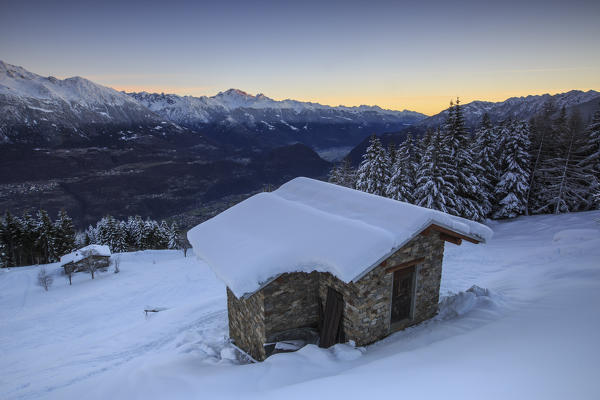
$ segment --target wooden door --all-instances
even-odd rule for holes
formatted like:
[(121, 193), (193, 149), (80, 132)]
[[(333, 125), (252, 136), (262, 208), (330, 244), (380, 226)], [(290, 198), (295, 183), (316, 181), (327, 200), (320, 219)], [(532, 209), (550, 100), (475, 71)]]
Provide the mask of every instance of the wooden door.
[(319, 346), (325, 348), (329, 347), (337, 342), (341, 335), (341, 326), (342, 314), (344, 306), (343, 296), (341, 294), (330, 287), (328, 287), (327, 296), (320, 335), (320, 339)]
[(397, 322), (406, 319), (410, 318), (412, 306), (414, 287), (414, 275), (415, 269), (413, 267), (402, 269), (394, 272), (392, 294), (392, 302), (391, 323)]

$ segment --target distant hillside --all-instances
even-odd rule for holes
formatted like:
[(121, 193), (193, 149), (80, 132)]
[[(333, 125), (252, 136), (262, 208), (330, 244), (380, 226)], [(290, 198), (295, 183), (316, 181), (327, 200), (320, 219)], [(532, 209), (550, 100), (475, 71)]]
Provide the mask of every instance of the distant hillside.
[[(492, 121), (496, 122), (511, 118), (522, 120), (527, 120), (536, 114), (540, 112), (545, 104), (550, 102), (554, 104), (558, 110), (564, 106), (569, 109), (576, 107), (580, 107), (585, 104), (589, 104), (589, 107), (582, 107), (582, 111), (587, 111), (583, 117), (587, 119), (593, 104), (600, 102), (600, 92), (592, 90), (585, 92), (577, 90), (573, 90), (568, 92), (552, 95), (547, 94), (541, 95), (532, 95), (524, 97), (513, 97), (501, 102), (495, 102), (475, 101), (462, 105), (466, 126), (471, 129), (479, 125), (484, 114), (487, 113)], [(428, 128), (440, 126), (445, 120), (447, 116), (447, 109), (437, 114), (421, 121), (417, 125)]]
[[(484, 114), (488, 113), (493, 123), (496, 123), (511, 118), (522, 120), (527, 120), (542, 111), (542, 107), (549, 102), (554, 104), (558, 113), (561, 107), (565, 106), (568, 113), (579, 112), (583, 120), (587, 124), (594, 112), (600, 108), (600, 92), (590, 90), (586, 92), (574, 90), (569, 92), (553, 95), (531, 96), (507, 99), (506, 101), (494, 103), (493, 102), (475, 101), (467, 104), (461, 105), (467, 128), (473, 130), (478, 127)], [(423, 135), (427, 129), (439, 127), (443, 125), (447, 117), (447, 109), (414, 125), (395, 132), (390, 132), (378, 135), (386, 146), (390, 143), (398, 144), (405, 140), (407, 134), (411, 134), (416, 137)], [(357, 166), (360, 162), (369, 142), (369, 137), (365, 139), (351, 150), (347, 156), (353, 166)]]

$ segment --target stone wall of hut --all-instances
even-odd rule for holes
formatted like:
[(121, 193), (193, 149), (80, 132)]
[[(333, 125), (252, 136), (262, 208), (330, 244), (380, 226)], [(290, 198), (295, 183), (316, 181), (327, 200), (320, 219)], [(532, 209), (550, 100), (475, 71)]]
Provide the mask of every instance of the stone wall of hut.
[(267, 340), (271, 342), (271, 337), (278, 333), (296, 328), (309, 327), (317, 328), (319, 321), (320, 306), (318, 297), (319, 273), (313, 272), (311, 273), (290, 273), (282, 275), (261, 290), (264, 297), (264, 320)]
[[(344, 299), (344, 308), (342, 318), (342, 329), (346, 340), (352, 340), (360, 346), (374, 342), (396, 331), (421, 322), (432, 317), (437, 313), (441, 278), (444, 242), (435, 231), (426, 236), (420, 234), (357, 281), (347, 284), (328, 273), (296, 273), (284, 274), (247, 299), (238, 299), (227, 289), (229, 314), (230, 336), (237, 345), (258, 360), (265, 359), (264, 343), (277, 333), (295, 328), (319, 325), (320, 307), (325, 305), (328, 286), (341, 293)], [(393, 276), (387, 269), (420, 258), (425, 259), (414, 267), (416, 277), (411, 318), (391, 325), (391, 300)]]
[(228, 287), (227, 289), (228, 316), (229, 322), (229, 335), (236, 345), (257, 360), (261, 361), (265, 359), (266, 355), (264, 347), (266, 341), (264, 317), (264, 296), (261, 290), (248, 298), (244, 298), (238, 299)]
[[(346, 340), (353, 340), (359, 346), (369, 344), (382, 338), (393, 332), (421, 322), (435, 316), (438, 310), (439, 294), (441, 278), (444, 243), (436, 232), (432, 232), (428, 236), (418, 235), (412, 240), (356, 282), (346, 284), (329, 273), (320, 274), (319, 283), (319, 295), (324, 305), (327, 297), (327, 288), (331, 287), (343, 295), (344, 301), (344, 309), (342, 319), (344, 335)], [(413, 312), (410, 319), (391, 325), (391, 298), (393, 282), (393, 273), (387, 273), (386, 269), (423, 257), (424, 261), (414, 266), (416, 275)]]

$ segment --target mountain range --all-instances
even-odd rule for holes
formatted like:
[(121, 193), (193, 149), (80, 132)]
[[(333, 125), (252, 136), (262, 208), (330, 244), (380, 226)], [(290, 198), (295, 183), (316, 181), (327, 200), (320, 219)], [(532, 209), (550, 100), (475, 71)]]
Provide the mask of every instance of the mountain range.
[[(343, 156), (351, 150), (350, 159), (359, 160), (369, 135), (374, 133), (398, 143), (408, 132), (417, 134), (444, 121), (445, 112), (430, 117), (413, 111), (386, 110), (376, 106), (336, 107), (293, 100), (274, 100), (262, 94), (254, 95), (235, 89), (200, 97), (150, 93), (123, 93), (80, 77), (61, 79), (40, 76), (20, 67), (0, 61), (0, 211), (9, 210), (19, 213), (26, 209), (42, 207), (53, 213), (65, 207), (80, 227), (93, 222), (106, 213), (122, 218), (135, 214), (157, 218), (174, 217), (184, 226), (199, 222), (241, 198), (269, 186), (276, 186), (296, 176), (325, 178), (332, 164), (318, 155), (328, 154), (332, 158)], [(493, 121), (511, 118), (527, 119), (539, 111), (549, 100), (572, 109), (593, 110), (600, 99), (599, 92), (571, 91), (563, 94), (513, 98), (497, 103), (478, 101), (463, 105), (468, 127), (476, 126), (485, 112), (489, 113)]]
[(314, 103), (291, 100), (276, 101), (261, 94), (254, 96), (237, 89), (231, 89), (211, 97), (178, 96), (173, 94), (125, 93), (99, 85), (78, 76), (62, 80), (52, 77), (43, 77), (16, 66), (0, 61), (0, 112), (3, 117), (0, 123), (0, 143), (28, 143), (40, 145), (64, 144), (93, 138), (99, 126), (116, 126), (129, 127), (165, 124), (203, 134), (223, 144), (237, 146), (271, 147), (301, 142), (314, 147), (352, 146), (371, 133), (398, 130), (422, 120), (427, 116), (416, 112), (384, 110), (376, 106), (334, 107)]

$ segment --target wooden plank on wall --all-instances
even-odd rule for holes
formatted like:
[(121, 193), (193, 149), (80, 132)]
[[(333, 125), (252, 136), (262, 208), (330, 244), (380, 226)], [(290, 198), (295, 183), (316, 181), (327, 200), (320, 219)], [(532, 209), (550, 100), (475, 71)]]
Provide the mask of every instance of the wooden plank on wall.
[(452, 243), (456, 245), (461, 245), (462, 241), (462, 239), (457, 237), (448, 235), (444, 233), (440, 233), (440, 239)]
[(385, 270), (386, 273), (392, 273), (398, 270), (411, 267), (418, 264), (423, 262), (426, 259), (423, 257), (416, 259), (410, 261), (395, 265), (390, 267)]

